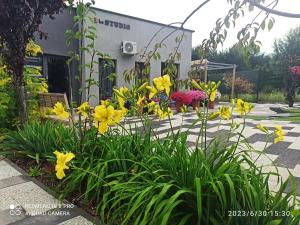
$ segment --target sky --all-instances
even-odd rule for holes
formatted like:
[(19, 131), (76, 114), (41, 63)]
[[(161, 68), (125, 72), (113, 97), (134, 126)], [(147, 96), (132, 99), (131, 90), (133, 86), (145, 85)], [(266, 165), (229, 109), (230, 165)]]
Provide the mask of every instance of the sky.
[[(116, 12), (146, 19), (167, 24), (174, 22), (179, 22), (184, 20), (197, 6), (201, 4), (204, 0), (123, 0), (96, 0), (96, 7)], [(217, 19), (225, 16), (230, 8), (226, 0), (212, 0), (202, 8), (186, 23), (185, 28), (195, 30), (193, 37), (193, 47), (194, 47), (202, 43), (202, 40), (208, 37), (209, 33), (213, 28)], [(262, 42), (261, 51), (267, 53), (271, 53), (273, 48), (273, 44), (276, 39), (284, 37), (289, 30), (300, 25), (300, 19), (287, 18), (276, 16), (274, 16), (276, 21), (274, 27), (270, 32), (261, 30), (257, 38)], [(255, 10), (252, 12), (246, 12), (244, 18), (241, 18), (235, 28), (231, 27), (228, 31), (228, 36), (226, 41), (220, 49), (225, 49), (237, 42), (236, 36), (238, 31), (247, 23), (253, 20), (259, 11)], [(276, 8), (276, 9), (293, 13), (299, 13), (300, 5), (300, 0), (281, 0)], [(273, 2), (270, 0), (266, 0), (267, 3)]]

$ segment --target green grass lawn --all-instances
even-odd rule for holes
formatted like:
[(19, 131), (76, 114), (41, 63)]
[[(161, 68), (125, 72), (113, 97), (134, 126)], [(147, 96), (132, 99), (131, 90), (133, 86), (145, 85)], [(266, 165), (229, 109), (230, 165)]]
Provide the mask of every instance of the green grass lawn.
[(260, 116), (250, 115), (247, 116), (248, 119), (261, 120), (266, 120), (283, 121), (300, 122), (300, 113), (291, 113), (290, 112), (291, 116), (285, 117), (282, 116), (276, 117)]

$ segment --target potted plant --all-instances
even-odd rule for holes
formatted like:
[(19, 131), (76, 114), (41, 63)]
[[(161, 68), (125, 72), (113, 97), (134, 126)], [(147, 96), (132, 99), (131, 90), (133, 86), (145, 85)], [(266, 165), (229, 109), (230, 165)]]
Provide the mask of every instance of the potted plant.
[(186, 93), (179, 91), (177, 91), (173, 93), (172, 92), (171, 99), (176, 102), (176, 108), (177, 112), (180, 112), (180, 110), (183, 105), (187, 105), (192, 103), (192, 98)]
[(200, 108), (200, 101), (201, 101), (207, 98), (206, 94), (203, 91), (193, 90), (187, 93), (190, 97), (192, 101), (192, 103), (193, 109)]
[(215, 108), (215, 104), (217, 103), (221, 96), (221, 93), (217, 90), (215, 98), (215, 100), (213, 101), (208, 100), (208, 108), (210, 109), (214, 109)]

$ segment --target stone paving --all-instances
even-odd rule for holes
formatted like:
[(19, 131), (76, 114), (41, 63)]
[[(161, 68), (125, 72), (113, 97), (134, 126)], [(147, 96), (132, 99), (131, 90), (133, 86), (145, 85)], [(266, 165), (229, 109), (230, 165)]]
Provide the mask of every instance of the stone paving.
[(66, 201), (60, 204), (58, 200), (48, 191), (46, 187), (34, 179), (25, 174), (26, 173), (6, 159), (0, 159), (0, 225), (80, 225), (90, 225), (94, 224), (89, 220), (93, 220), (86, 213)]

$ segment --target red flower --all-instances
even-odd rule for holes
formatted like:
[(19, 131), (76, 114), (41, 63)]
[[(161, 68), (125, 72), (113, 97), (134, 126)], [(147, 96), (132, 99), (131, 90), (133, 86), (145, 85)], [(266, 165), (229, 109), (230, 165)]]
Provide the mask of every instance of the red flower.
[(186, 105), (187, 105), (191, 104), (193, 99), (192, 98), (191, 96), (186, 93), (178, 91), (173, 93), (172, 92), (171, 99), (177, 102), (180, 102)]

